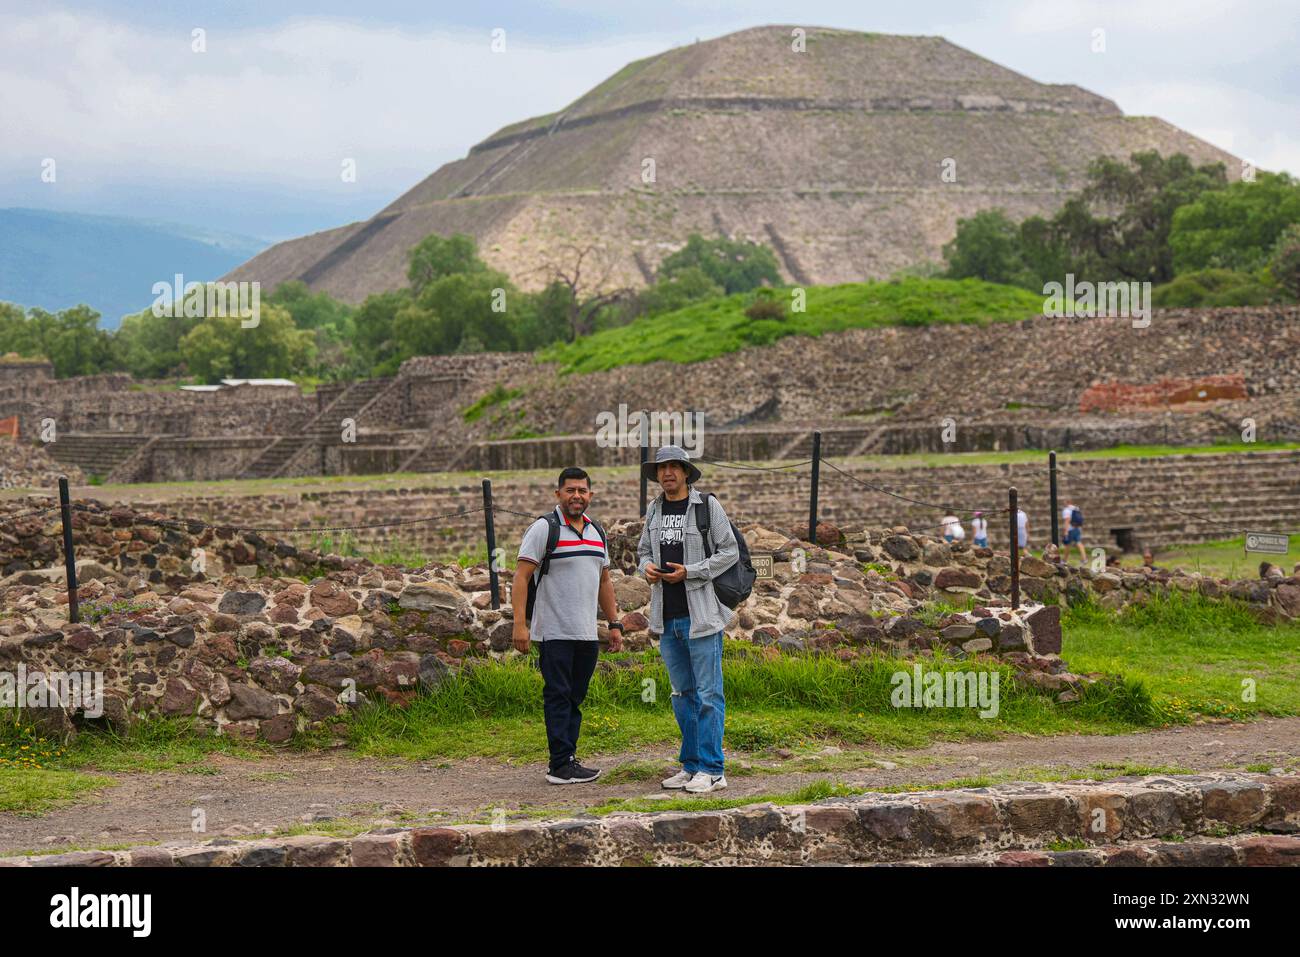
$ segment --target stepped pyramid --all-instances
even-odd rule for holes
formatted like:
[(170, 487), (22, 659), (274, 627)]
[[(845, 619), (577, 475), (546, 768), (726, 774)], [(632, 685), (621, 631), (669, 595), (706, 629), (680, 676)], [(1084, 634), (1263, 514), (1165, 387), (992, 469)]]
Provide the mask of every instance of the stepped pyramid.
[[(1122, 157), (1141, 149), (1186, 153), (1196, 162), (1223, 161), (1234, 178), (1241, 170), (1237, 158), (1157, 118), (1124, 116), (1113, 102), (1073, 85), (1041, 84), (937, 37), (909, 37), (809, 27), (804, 52), (792, 51), (792, 27), (768, 25), (681, 47), (632, 63), (560, 112), (508, 125), (472, 148), (466, 158), (446, 164), (371, 219), (278, 244), (233, 271), (227, 279), (260, 280), (267, 289), (292, 278), (351, 302), (406, 284), (406, 254), (424, 235), (462, 232), (475, 236), (484, 258), (528, 290), (545, 285), (548, 264), (571, 262), (574, 247), (595, 246), (587, 273), (598, 264), (607, 286), (649, 282), (659, 262), (693, 232), (764, 241), (776, 251), (786, 279), (808, 285), (884, 277), (901, 266), (938, 258), (958, 219), (997, 206), (1014, 218), (1051, 213), (1083, 183), (1087, 163), (1102, 153)], [(946, 161), (955, 161), (956, 182), (941, 179)], [(654, 159), (654, 182), (642, 181), (647, 159)]]

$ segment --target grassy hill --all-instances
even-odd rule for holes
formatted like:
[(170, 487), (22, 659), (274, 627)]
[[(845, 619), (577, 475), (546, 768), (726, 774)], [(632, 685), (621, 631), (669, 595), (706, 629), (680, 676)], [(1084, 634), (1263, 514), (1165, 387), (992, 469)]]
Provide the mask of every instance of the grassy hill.
[[(806, 310), (780, 319), (754, 320), (744, 313), (755, 297), (751, 292), (697, 303), (673, 312), (639, 319), (629, 325), (604, 331), (541, 351), (540, 359), (560, 363), (562, 373), (596, 371), (663, 360), (679, 362), (701, 361), (752, 346), (765, 345), (789, 335), (815, 336), (849, 329), (899, 325), (917, 326), (943, 322), (981, 324), (993, 321), (1017, 321), (1042, 313), (1043, 296), (1021, 289), (971, 279), (959, 280), (910, 278), (895, 280), (807, 288)], [(783, 290), (778, 299), (790, 301)]]

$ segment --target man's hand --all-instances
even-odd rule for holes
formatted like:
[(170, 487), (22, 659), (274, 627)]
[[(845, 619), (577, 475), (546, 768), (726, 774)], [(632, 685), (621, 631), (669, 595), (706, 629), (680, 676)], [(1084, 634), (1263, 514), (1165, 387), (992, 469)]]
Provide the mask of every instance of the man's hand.
[(645, 577), (650, 584), (659, 583), (663, 576), (657, 571), (653, 563), (646, 565), (645, 572)]
[(615, 653), (622, 651), (622, 628), (613, 628), (608, 631), (608, 652)]
[(677, 563), (670, 562), (666, 565), (673, 570), (671, 573), (660, 576), (664, 582), (674, 584), (682, 582), (686, 578), (687, 572), (685, 566)]
[(530, 630), (527, 623), (516, 619), (513, 626), (513, 647), (518, 651), (524, 654), (528, 654), (530, 650)]

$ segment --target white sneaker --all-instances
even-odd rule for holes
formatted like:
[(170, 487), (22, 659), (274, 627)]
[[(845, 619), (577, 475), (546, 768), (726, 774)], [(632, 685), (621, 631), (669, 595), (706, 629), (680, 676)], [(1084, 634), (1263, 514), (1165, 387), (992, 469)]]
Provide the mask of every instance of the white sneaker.
[(693, 794), (702, 794), (727, 787), (727, 782), (724, 775), (712, 776), (704, 772), (699, 772), (685, 785), (684, 790)]
[(682, 789), (695, 777), (689, 772), (683, 770), (672, 776), (662, 781), (661, 786), (667, 789)]

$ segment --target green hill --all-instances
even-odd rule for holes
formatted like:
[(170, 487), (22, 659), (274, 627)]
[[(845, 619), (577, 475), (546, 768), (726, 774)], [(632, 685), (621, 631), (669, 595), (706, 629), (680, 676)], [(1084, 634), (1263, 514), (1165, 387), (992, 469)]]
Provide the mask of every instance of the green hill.
[[(754, 293), (743, 293), (694, 304), (673, 312), (642, 318), (622, 327), (601, 331), (571, 343), (551, 347), (539, 353), (539, 359), (560, 363), (562, 373), (596, 371), (663, 360), (679, 362), (701, 361), (752, 346), (765, 345), (789, 335), (815, 336), (849, 329), (899, 325), (927, 325), (940, 322), (981, 324), (993, 321), (1016, 321), (1042, 314), (1043, 296), (1022, 289), (971, 279), (956, 280), (908, 278), (897, 280), (807, 288), (806, 311), (790, 313), (783, 319), (751, 319), (744, 312), (754, 300)], [(778, 290), (777, 301), (790, 302), (790, 289)]]

